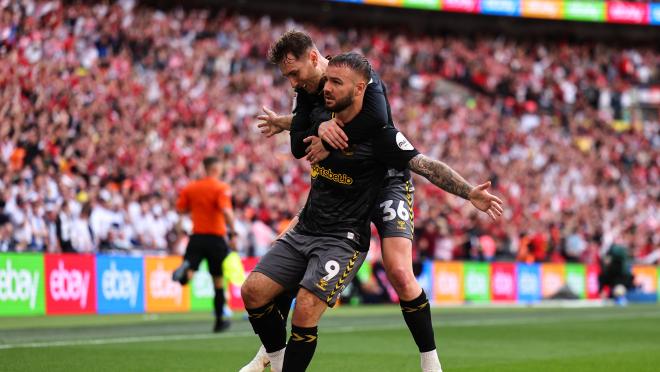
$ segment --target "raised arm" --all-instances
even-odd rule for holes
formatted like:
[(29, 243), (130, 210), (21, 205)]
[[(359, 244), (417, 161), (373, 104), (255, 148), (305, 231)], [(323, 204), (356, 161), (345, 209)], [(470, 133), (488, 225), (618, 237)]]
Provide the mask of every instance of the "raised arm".
[(422, 154), (419, 154), (410, 160), (408, 164), (411, 170), (416, 173), (423, 176), (432, 183), (445, 191), (463, 198), (470, 201), (476, 208), (488, 214), (494, 220), (503, 214), (503, 201), (487, 191), (491, 184), (490, 181), (474, 187), (470, 184), (459, 174), (446, 164), (440, 161), (428, 157)]

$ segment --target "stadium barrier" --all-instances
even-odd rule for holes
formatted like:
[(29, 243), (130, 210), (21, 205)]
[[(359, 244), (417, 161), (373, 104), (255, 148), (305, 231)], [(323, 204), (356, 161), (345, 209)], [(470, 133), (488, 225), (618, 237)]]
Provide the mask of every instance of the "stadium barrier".
[[(203, 265), (195, 275), (190, 285), (183, 287), (171, 280), (171, 272), (181, 263), (181, 257), (153, 256), (135, 257), (111, 255), (40, 254), (28, 253), (0, 253), (0, 316), (74, 314), (144, 313), (211, 311), (214, 291), (211, 277)], [(509, 262), (426, 262), (418, 279), (435, 304), (486, 303), (533, 303), (552, 296), (561, 290), (568, 288), (574, 297), (582, 299), (598, 299), (598, 267), (580, 264), (525, 264)], [(640, 292), (647, 301), (657, 302), (660, 295), (660, 267), (639, 265), (632, 268), (637, 283), (641, 288)], [(229, 306), (235, 310), (244, 308), (240, 296), (242, 273), (228, 282)], [(257, 258), (241, 259), (244, 272), (252, 271), (257, 262)]]

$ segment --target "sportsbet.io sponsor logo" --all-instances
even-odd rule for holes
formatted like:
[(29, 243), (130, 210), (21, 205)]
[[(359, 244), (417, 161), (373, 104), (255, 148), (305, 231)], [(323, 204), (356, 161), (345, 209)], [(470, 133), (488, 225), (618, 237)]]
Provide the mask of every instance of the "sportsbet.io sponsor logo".
[(182, 303), (182, 286), (171, 279), (171, 271), (166, 271), (163, 266), (163, 263), (158, 262), (155, 270), (151, 273), (149, 281), (149, 288), (152, 298), (160, 300), (165, 299), (173, 299), (178, 306)]
[(311, 171), (311, 178), (316, 179), (319, 175), (322, 177), (332, 181), (338, 183), (346, 185), (350, 185), (353, 183), (353, 179), (346, 174), (334, 173), (331, 169), (327, 169), (321, 166), (317, 165), (313, 165)]
[(4, 267), (0, 267), (0, 302), (28, 302), (31, 310), (35, 310), (37, 299), (40, 273), (38, 272), (25, 269), (14, 269), (11, 259), (6, 259)]
[(138, 293), (140, 282), (140, 273), (135, 271), (125, 270), (118, 270), (115, 262), (111, 261), (109, 269), (103, 272), (102, 277), (102, 293), (104, 298), (108, 300), (129, 301), (131, 307), (135, 307), (137, 304)]
[(86, 308), (91, 275), (89, 271), (81, 271), (77, 269), (68, 270), (65, 266), (63, 261), (59, 260), (56, 269), (52, 271), (49, 282), (50, 294), (53, 300), (58, 301), (71, 301), (78, 302), (81, 308)]

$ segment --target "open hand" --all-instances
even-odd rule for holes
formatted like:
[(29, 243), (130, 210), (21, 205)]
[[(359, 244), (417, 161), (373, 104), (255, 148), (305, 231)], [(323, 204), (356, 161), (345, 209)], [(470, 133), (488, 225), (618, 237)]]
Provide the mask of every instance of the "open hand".
[(276, 134), (281, 132), (286, 129), (283, 124), (282, 119), (283, 117), (277, 114), (265, 106), (261, 108), (266, 113), (258, 116), (257, 115), (257, 119), (261, 121), (257, 125), (261, 133), (265, 135), (269, 138)]
[(496, 196), (489, 193), (487, 190), (491, 185), (490, 181), (477, 186), (472, 189), (469, 194), (468, 197), (471, 203), (478, 209), (489, 215), (493, 220), (497, 220), (497, 218), (503, 214), (503, 201)]

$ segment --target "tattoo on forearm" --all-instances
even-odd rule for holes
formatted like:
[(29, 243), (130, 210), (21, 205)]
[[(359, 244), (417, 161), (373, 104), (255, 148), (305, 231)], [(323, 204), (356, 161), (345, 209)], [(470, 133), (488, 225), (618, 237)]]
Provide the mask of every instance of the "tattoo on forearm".
[(440, 161), (432, 159), (422, 154), (419, 154), (409, 161), (410, 169), (414, 172), (423, 176), (432, 183), (445, 191), (463, 198), (467, 200), (472, 187), (464, 178), (446, 164)]

